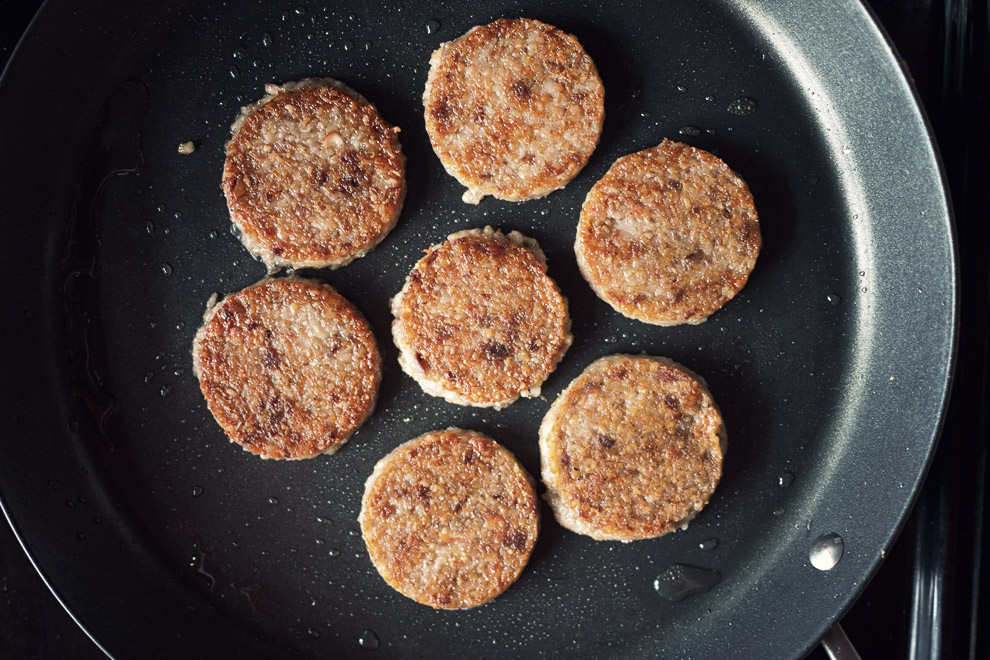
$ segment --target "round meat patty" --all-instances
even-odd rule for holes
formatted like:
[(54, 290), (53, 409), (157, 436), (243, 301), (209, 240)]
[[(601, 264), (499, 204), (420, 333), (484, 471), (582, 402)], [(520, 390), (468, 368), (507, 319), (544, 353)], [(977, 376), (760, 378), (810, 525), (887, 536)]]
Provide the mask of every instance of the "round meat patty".
[(660, 145), (618, 159), (600, 181), (593, 186), (582, 206), (575, 247), (579, 268), (596, 294), (625, 316), (658, 325), (698, 324), (735, 296), (747, 282), (761, 248), (761, 232), (749, 187), (721, 160), (708, 152), (665, 139)]
[(426, 434), (403, 444), (379, 461), (366, 484), (359, 521), (368, 552), (377, 570), (390, 586), (411, 599), (438, 609), (464, 609), (478, 606), (501, 594), (518, 578), (529, 559), (538, 534), (538, 505), (532, 480), (508, 450), (481, 434), (459, 429), (449, 429)]
[(272, 270), (282, 267), (340, 267), (372, 250), (396, 224), (405, 194), (405, 165), (397, 137), (398, 129), (387, 124), (369, 102), (348, 87), (332, 79), (308, 79), (300, 82), (266, 86), (267, 96), (245, 109), (232, 127), (233, 136), (227, 145), (222, 184), (232, 219), (246, 248)]
[(265, 280), (210, 306), (192, 345), (194, 369), (211, 412), (232, 441), (262, 458), (299, 459), (335, 452), (372, 413), (381, 379), (381, 357), (370, 327), (359, 311), (332, 288), (323, 284), (295, 278)]
[(703, 380), (670, 359), (646, 356), (612, 355), (595, 361), (559, 395), (544, 419), (539, 430), (542, 477), (548, 489), (545, 496), (561, 526), (599, 540), (629, 541), (656, 537), (683, 527), (706, 505), (720, 478), (727, 437), (722, 419)]
[(546, 260), (536, 241), (513, 231), (508, 236), (487, 227), (453, 234), (444, 243), (431, 247), (410, 273), (402, 290), (392, 301), (393, 335), (402, 369), (419, 383), (425, 392), (460, 405), (503, 408), (521, 396), (533, 398), (572, 342), (567, 303), (554, 282), (546, 274)]
[(513, 202), (538, 198), (565, 186), (584, 167), (598, 142), (604, 116), (604, 90), (595, 66), (576, 38), (540, 21), (522, 18), (513, 20), (503, 19), (472, 29), (456, 41), (444, 43), (433, 53), (424, 96), (426, 127), (434, 149), (447, 172), (468, 188), (463, 201), (476, 204), (486, 195)]

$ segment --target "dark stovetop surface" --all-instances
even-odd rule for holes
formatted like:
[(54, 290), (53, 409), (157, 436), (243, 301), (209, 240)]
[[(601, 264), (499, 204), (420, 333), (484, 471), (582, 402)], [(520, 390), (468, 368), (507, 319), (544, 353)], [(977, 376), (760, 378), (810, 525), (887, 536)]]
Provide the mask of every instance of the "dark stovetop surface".
[[(974, 182), (990, 180), (990, 165), (973, 155), (985, 153), (990, 137), (986, 119), (990, 112), (985, 81), (990, 80), (987, 45), (987, 4), (942, 0), (869, 0), (868, 4), (878, 16), (904, 60), (934, 127), (952, 192), (960, 241), (962, 320), (959, 363), (949, 413), (934, 464), (915, 510), (873, 581), (841, 622), (863, 658), (936, 659), (990, 657), (990, 632), (975, 625), (990, 615), (988, 579), (979, 573), (980, 558), (988, 554), (981, 545), (983, 505), (988, 498), (984, 487), (987, 311), (987, 233)], [(0, 521), (0, 658), (23, 659), (94, 660), (106, 657), (78, 627), (46, 588), (6, 523)], [(4, 65), (38, 5), (38, 0), (7, 3), (0, 12), (0, 66)], [(822, 660), (827, 656), (819, 647), (808, 658)]]

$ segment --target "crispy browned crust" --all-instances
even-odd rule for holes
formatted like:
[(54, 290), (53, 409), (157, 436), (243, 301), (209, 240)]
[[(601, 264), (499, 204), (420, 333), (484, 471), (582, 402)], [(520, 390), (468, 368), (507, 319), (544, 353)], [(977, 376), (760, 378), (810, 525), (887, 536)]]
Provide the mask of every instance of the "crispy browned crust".
[(719, 480), (726, 438), (723, 421), (705, 385), (692, 372), (668, 359), (645, 356), (613, 355), (595, 361), (561, 393), (544, 419), (540, 431), (542, 477), (549, 490), (545, 496), (562, 526), (597, 539), (629, 541), (660, 536), (684, 524), (706, 505)]
[(433, 55), (424, 98), (426, 126), (434, 149), (448, 173), (470, 189), (464, 200), (476, 203), (484, 194), (511, 201), (534, 199), (566, 185), (583, 168), (597, 144), (604, 116), (604, 90), (595, 66), (576, 38), (540, 21), (522, 18), (513, 20), (503, 19), (475, 28), (453, 42), (443, 43)]
[(507, 449), (477, 432), (449, 429), (423, 435), (402, 445), (380, 461), (366, 484), (359, 521), (371, 560), (387, 583), (405, 596), (436, 609), (464, 609), (481, 605), (502, 593), (518, 578), (529, 558), (538, 534), (538, 506), (531, 478)]
[(232, 218), (246, 247), (271, 267), (339, 267), (373, 249), (395, 225), (405, 194), (405, 168), (396, 129), (385, 122), (371, 104), (342, 84), (327, 80), (335, 85), (288, 84), (281, 88), (271, 86), (276, 95), (265, 99), (237, 122), (235, 133), (228, 144), (222, 184)]
[(328, 285), (295, 278), (266, 280), (229, 296), (210, 310), (196, 336), (193, 350), (194, 368), (210, 410), (231, 440), (263, 458), (298, 459), (336, 451), (372, 413), (381, 377), (381, 358), (373, 333), (361, 313)]
[(575, 247), (580, 271), (598, 295), (625, 316), (658, 325), (699, 324), (737, 294), (747, 282), (761, 248), (761, 234), (753, 199), (746, 184), (721, 160), (710, 153), (665, 139), (661, 145), (619, 158), (602, 179), (593, 186), (582, 207)]
[(418, 381), (426, 392), (460, 405), (504, 407), (521, 396), (538, 396), (542, 382), (549, 376), (572, 342), (567, 304), (553, 280), (546, 275), (546, 265), (535, 242), (514, 231), (507, 236), (488, 227), (456, 234), (440, 245), (431, 247), (413, 269), (402, 291), (392, 300), (394, 342), (400, 350), (399, 361), (404, 371)]

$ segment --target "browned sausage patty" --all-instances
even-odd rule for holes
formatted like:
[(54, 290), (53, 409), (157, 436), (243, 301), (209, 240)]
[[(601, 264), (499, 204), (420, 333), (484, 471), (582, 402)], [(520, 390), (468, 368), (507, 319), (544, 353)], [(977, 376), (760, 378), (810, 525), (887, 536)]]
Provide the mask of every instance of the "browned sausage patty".
[(595, 361), (559, 395), (544, 419), (539, 431), (543, 480), (548, 489), (545, 496), (562, 526), (600, 540), (629, 541), (659, 536), (685, 524), (706, 505), (720, 478), (726, 435), (721, 416), (704, 383), (685, 368), (668, 359), (645, 356), (613, 355)]
[(232, 218), (247, 249), (273, 269), (280, 267), (340, 267), (372, 250), (396, 224), (405, 193), (404, 162), (397, 136), (398, 129), (387, 124), (371, 104), (351, 89), (332, 79), (309, 80), (266, 88), (270, 94), (245, 110), (233, 127), (234, 133), (228, 145), (222, 183)]
[(372, 412), (380, 382), (381, 359), (372, 331), (359, 311), (331, 287), (306, 280), (289, 278), (266, 280), (230, 296), (207, 311), (204, 324), (196, 334), (193, 349), (194, 369), (211, 412), (229, 437), (247, 450), (266, 458), (299, 459), (336, 451)]
[(540, 21), (522, 18), (513, 20), (503, 19), (474, 28), (453, 42), (444, 43), (433, 53), (424, 98), (426, 125), (434, 149), (448, 173), (468, 188), (463, 201), (477, 204), (486, 194), (509, 202), (538, 198), (565, 186), (585, 165), (598, 142), (604, 115), (604, 90), (595, 66), (576, 38)]
[(581, 272), (596, 293), (624, 316), (659, 325), (698, 324), (735, 296), (746, 283), (761, 248), (761, 232), (749, 187), (721, 160), (708, 152), (665, 139), (661, 145), (620, 158), (590, 191), (582, 207), (575, 248)]
[(456, 428), (425, 434), (398, 447), (378, 463), (366, 484), (359, 521), (371, 560), (386, 582), (403, 595), (437, 609), (465, 609), (480, 605), (503, 593), (519, 576), (529, 559), (538, 533), (538, 505), (531, 479), (509, 451), (481, 434)]
[(507, 236), (488, 227), (453, 234), (444, 243), (431, 247), (414, 268), (400, 293), (392, 300), (393, 335), (402, 369), (417, 381), (427, 393), (461, 405), (502, 408), (521, 396), (538, 396), (541, 386), (572, 342), (567, 304), (554, 282), (546, 274), (546, 260), (535, 241), (513, 231)]

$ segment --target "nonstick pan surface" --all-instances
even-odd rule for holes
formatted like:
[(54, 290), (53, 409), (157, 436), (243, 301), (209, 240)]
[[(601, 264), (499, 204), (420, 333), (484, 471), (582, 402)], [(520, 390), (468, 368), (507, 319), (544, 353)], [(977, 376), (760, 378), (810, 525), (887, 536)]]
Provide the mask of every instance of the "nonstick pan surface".
[[(801, 657), (864, 587), (893, 541), (931, 457), (947, 392), (955, 330), (956, 283), (952, 233), (939, 164), (912, 89), (880, 30), (858, 2), (673, 1), (650, 3), (368, 3), (357, 6), (286, 3), (46, 3), (0, 81), (0, 214), (6, 307), (0, 488), (4, 510), (42, 575), (77, 620), (110, 655), (121, 658)], [(261, 97), (263, 84), (314, 76), (336, 76), (369, 97), (400, 132), (409, 167), (407, 204), (397, 227), (373, 253), (340, 270), (306, 273), (334, 285), (367, 315), (386, 354), (378, 411), (340, 453), (301, 462), (262, 461), (228, 442), (206, 408), (191, 368), (190, 344), (210, 294), (236, 292), (266, 274), (232, 235), (219, 182), (229, 124), (242, 106)], [(434, 612), (393, 592), (372, 569), (356, 524), (363, 483), (376, 461), (401, 442), (433, 429), (457, 425), (485, 432), (512, 449), (534, 475), (540, 470), (535, 430), (554, 397), (592, 360), (615, 351), (669, 356), (705, 376), (723, 411), (730, 436), (723, 479), (710, 504), (685, 532), (629, 544), (598, 542), (561, 530), (547, 510), (532, 561), (518, 582), (491, 604), (466, 612)], [(598, 65), (607, 91), (603, 139), (586, 169), (565, 189), (533, 202), (462, 204), (460, 186), (444, 173), (424, 134), (421, 101), (431, 50), (479, 23), (521, 15), (542, 19), (577, 35)], [(765, 247), (742, 293), (698, 327), (657, 328), (623, 319), (595, 297), (577, 272), (572, 246), (580, 203), (615, 159), (667, 137), (713, 151), (749, 182), (760, 215)], [(575, 343), (539, 397), (498, 412), (458, 407), (425, 395), (397, 366), (387, 304), (425, 248), (452, 232), (487, 224), (537, 237), (549, 257), (550, 272), (570, 300)], [(717, 571), (720, 581), (707, 592), (673, 603), (657, 594), (653, 581), (673, 563)], [(812, 542), (824, 532), (841, 535), (845, 551), (835, 569), (819, 572), (807, 559)], [(191, 139), (196, 152), (180, 156), (177, 146)]]

